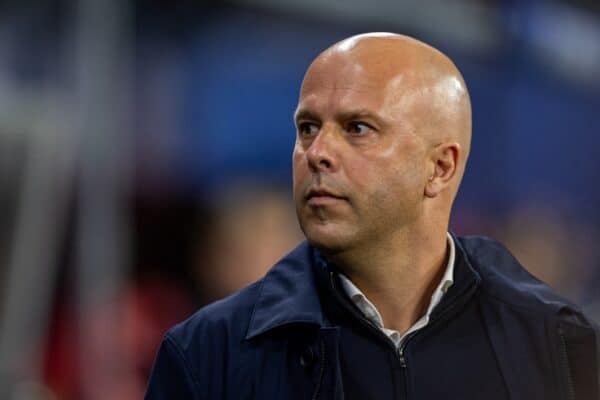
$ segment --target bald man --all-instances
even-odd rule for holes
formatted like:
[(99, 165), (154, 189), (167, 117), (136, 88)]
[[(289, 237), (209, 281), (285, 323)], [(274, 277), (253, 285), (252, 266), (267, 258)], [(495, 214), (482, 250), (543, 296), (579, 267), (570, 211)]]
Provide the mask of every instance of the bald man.
[(311, 64), (302, 83), (295, 119), (297, 133), (293, 155), (294, 195), (298, 220), (307, 240), (276, 264), (263, 279), (220, 302), (207, 306), (166, 334), (156, 359), (146, 399), (441, 399), (598, 399), (598, 334), (591, 322), (574, 306), (527, 273), (502, 245), (488, 238), (459, 238), (447, 231), (451, 208), (465, 169), (471, 141), (471, 108), (467, 89), (461, 74), (448, 57), (424, 43), (400, 34), (372, 33), (347, 38), (324, 51)]

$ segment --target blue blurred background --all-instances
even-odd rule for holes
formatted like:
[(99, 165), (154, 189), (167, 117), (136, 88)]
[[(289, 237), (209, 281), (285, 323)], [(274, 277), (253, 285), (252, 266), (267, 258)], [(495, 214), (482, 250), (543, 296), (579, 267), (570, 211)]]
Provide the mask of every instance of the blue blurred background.
[(451, 229), (460, 234), (487, 234), (502, 240), (533, 273), (582, 306), (600, 322), (600, 150), (600, 4), (596, 1), (460, 1), (256, 0), (212, 1), (27, 0), (2, 3), (0, 16), (0, 397), (44, 399), (140, 399), (156, 348), (166, 329), (198, 308), (259, 278), (271, 264), (301, 240), (291, 202), (291, 154), (295, 135), (292, 118), (303, 73), (313, 58), (331, 44), (350, 35), (370, 31), (388, 31), (409, 34), (440, 48), (453, 59), (465, 77), (473, 103), (473, 144), (469, 164), (454, 210)]

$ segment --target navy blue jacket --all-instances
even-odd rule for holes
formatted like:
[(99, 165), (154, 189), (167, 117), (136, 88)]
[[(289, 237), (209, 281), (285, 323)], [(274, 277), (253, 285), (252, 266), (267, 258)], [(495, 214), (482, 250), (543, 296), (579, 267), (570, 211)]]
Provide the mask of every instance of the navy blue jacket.
[(148, 400), (177, 399), (235, 400), (356, 399), (430, 399), (599, 400), (598, 367), (598, 334), (592, 323), (574, 306), (528, 273), (502, 245), (486, 237), (455, 238), (456, 252), (454, 283), (432, 313), (429, 325), (409, 336), (399, 352), (391, 341), (363, 317), (340, 289), (335, 266), (324, 261), (316, 250), (305, 242), (276, 264), (262, 280), (225, 299), (205, 307), (166, 334), (155, 361), (146, 396)]

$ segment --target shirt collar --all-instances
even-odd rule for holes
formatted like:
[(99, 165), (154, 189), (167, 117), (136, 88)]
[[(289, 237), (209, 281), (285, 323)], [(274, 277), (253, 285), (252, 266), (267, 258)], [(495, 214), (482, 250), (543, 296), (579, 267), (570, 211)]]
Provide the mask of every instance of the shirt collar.
[[(280, 326), (288, 324), (306, 324), (319, 327), (325, 327), (328, 323), (322, 309), (323, 304), (321, 296), (326, 296), (328, 291), (332, 291), (330, 275), (340, 271), (325, 260), (317, 249), (310, 246), (307, 242), (303, 242), (295, 249), (276, 264), (256, 286), (257, 291), (253, 306), (247, 332), (246, 339), (250, 339)], [(447, 274), (454, 282), (440, 302), (439, 307), (432, 308), (432, 316), (447, 309), (448, 304), (453, 304), (470, 294), (466, 290), (474, 284), (478, 284), (481, 279), (471, 264), (469, 258), (471, 252), (476, 257), (490, 248), (490, 241), (484, 242), (475, 249), (471, 248), (468, 255), (461, 241), (452, 236), (456, 251), (455, 269)]]
[[(342, 288), (355, 305), (359, 308), (366, 318), (370, 320), (377, 326), (382, 329), (384, 328), (383, 324), (383, 320), (378, 310), (374, 305), (357, 286), (353, 284), (351, 280), (341, 273), (339, 275)], [(440, 302), (443, 296), (454, 282), (455, 248), (454, 240), (451, 235), (447, 232), (448, 254), (448, 259), (445, 271), (443, 276), (433, 293), (425, 315), (426, 319), (428, 320), (433, 310)]]

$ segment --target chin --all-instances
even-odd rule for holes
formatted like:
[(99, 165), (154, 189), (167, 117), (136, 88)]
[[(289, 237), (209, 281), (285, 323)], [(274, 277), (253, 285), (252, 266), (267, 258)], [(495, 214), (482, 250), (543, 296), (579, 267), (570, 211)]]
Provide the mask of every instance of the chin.
[(316, 226), (309, 224), (309, 226), (300, 225), (308, 242), (313, 246), (320, 250), (324, 254), (330, 255), (337, 254), (346, 250), (351, 247), (351, 243), (352, 241), (348, 234), (347, 230), (339, 229), (341, 227), (328, 226), (332, 224), (323, 225), (319, 224)]

